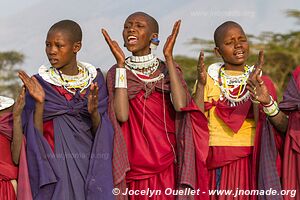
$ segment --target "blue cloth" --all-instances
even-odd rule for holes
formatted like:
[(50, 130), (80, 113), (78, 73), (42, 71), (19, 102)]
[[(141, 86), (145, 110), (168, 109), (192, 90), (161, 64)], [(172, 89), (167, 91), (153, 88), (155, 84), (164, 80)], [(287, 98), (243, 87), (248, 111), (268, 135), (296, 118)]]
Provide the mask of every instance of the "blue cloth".
[(34, 126), (33, 114), (34, 115), (35, 102), (29, 94), (26, 95), (26, 105), (23, 113), (24, 131), (27, 141), (27, 145), (26, 149), (27, 155), (31, 189), (33, 194), (33, 198), (42, 200), (53, 199), (75, 200), (92, 199), (101, 199), (106, 200), (113, 199), (112, 191), (113, 187), (112, 168), (112, 161), (113, 129), (107, 113), (107, 90), (102, 73), (99, 69), (95, 80), (98, 84), (99, 88), (99, 105), (98, 109), (101, 116), (101, 126), (99, 126), (94, 136), (91, 131), (92, 124), (90, 116), (87, 110), (87, 102), (88, 89), (84, 97), (80, 96), (78, 91), (70, 101), (69, 101), (59, 94), (49, 83), (44, 81), (39, 75), (35, 75), (45, 91), (45, 103), (43, 120), (53, 120), (55, 148), (54, 153), (43, 136)]

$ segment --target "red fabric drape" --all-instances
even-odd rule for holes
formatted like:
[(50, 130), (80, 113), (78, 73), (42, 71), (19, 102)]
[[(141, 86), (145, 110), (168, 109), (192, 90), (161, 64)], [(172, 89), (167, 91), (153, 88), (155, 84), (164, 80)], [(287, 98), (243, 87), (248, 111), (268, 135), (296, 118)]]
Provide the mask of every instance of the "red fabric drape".
[(283, 189), (288, 190), (296, 190), (296, 194), (292, 199), (290, 195), (284, 196), (285, 200), (291, 199), (300, 200), (300, 193), (299, 195), (300, 187), (300, 100), (299, 96), (300, 92), (300, 65), (293, 73), (293, 80), (291, 80), (285, 93), (283, 102), (284, 106), (284, 110), (290, 113), (289, 116), (289, 123), (286, 135), (284, 151), (283, 172), (282, 177), (282, 183)]
[[(289, 120), (292, 120), (289, 122), (288, 133), (285, 142), (284, 152), (283, 173), (283, 180), (282, 178), (283, 189), (288, 190), (296, 190), (299, 194), (300, 190), (300, 113), (299, 111), (291, 114)], [(295, 200), (300, 200), (300, 195), (298, 194), (297, 193)], [(291, 197), (287, 195), (288, 196), (284, 196), (284, 199), (291, 199)]]
[(14, 200), (16, 199), (16, 195), (10, 180), (17, 179), (18, 168), (13, 164), (11, 153), (12, 128), (12, 114), (12, 112), (5, 113), (0, 116), (0, 145), (1, 149), (0, 154), (0, 199), (3, 200)]
[[(122, 132), (126, 141), (131, 169), (126, 176), (127, 182), (153, 177), (154, 174), (162, 172), (171, 165), (173, 165), (175, 157), (172, 147), (175, 149), (175, 115), (175, 110), (173, 109), (169, 95), (162, 96), (163, 94), (158, 92), (154, 92), (147, 98), (144, 97), (145, 91), (141, 91), (134, 99), (130, 100), (129, 113), (129, 120), (122, 124)], [(166, 121), (164, 121), (164, 113), (163, 108), (165, 108), (165, 115)], [(164, 98), (166, 102), (162, 102)], [(166, 130), (164, 129), (166, 124)]]

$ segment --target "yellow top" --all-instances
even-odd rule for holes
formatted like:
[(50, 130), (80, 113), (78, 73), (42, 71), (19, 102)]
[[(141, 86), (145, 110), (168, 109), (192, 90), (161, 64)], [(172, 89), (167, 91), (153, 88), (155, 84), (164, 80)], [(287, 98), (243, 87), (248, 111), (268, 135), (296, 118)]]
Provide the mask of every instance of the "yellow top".
[[(246, 119), (243, 124), (240, 130), (235, 134), (217, 115), (215, 111), (215, 107), (212, 107), (211, 109), (205, 112), (209, 122), (208, 126), (210, 131), (209, 146), (254, 146), (255, 130), (255, 123), (254, 119)], [(210, 75), (207, 75), (207, 83), (204, 89), (204, 102), (212, 102), (212, 98), (217, 102), (221, 94), (221, 92), (218, 85), (218, 81), (213, 79)], [(238, 71), (234, 71), (226, 70), (226, 73), (230, 75), (239, 75), (243, 72)], [(196, 91), (196, 87), (197, 81), (195, 82), (193, 93), (197, 92)]]

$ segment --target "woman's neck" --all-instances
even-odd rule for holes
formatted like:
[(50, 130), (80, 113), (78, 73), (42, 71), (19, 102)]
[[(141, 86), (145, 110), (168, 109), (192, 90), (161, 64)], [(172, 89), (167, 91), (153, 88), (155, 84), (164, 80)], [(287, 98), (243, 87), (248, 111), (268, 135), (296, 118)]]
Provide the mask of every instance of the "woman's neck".
[(245, 64), (239, 65), (237, 65), (225, 64), (224, 69), (225, 67), (225, 70), (240, 71), (244, 71), (244, 68)]
[(76, 62), (75, 64), (64, 66), (63, 67), (58, 70), (60, 70), (62, 74), (67, 75), (71, 75), (69, 76), (76, 75), (79, 73), (78, 67)]
[(151, 54), (151, 50), (149, 48), (148, 50), (144, 50), (135, 52), (132, 52), (132, 55), (135, 56), (143, 56)]

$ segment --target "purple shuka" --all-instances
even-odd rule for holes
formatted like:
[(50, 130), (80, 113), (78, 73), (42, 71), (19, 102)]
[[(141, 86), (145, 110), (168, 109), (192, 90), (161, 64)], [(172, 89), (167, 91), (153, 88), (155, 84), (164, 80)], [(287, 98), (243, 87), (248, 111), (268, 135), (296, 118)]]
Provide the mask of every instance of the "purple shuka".
[(55, 148), (55, 152), (53, 152), (48, 143), (41, 133), (34, 127), (34, 121), (33, 121), (35, 102), (28, 93), (26, 96), (26, 105), (23, 113), (24, 131), (27, 141), (27, 145), (26, 150), (27, 154), (30, 182), (33, 198), (45, 200), (50, 199), (78, 200), (89, 199), (101, 199), (106, 200), (113, 199), (112, 191), (113, 187), (112, 170), (112, 157), (113, 129), (107, 113), (107, 91), (103, 76), (99, 68), (97, 75), (94, 81), (98, 83), (99, 89), (99, 105), (98, 109), (101, 116), (101, 126), (99, 126), (94, 136), (91, 131), (92, 123), (87, 108), (87, 103), (88, 88), (84, 97), (80, 96), (79, 92), (69, 101), (55, 90), (52, 85), (45, 81), (38, 75), (35, 76), (45, 90), (45, 103), (43, 120), (53, 120)]

